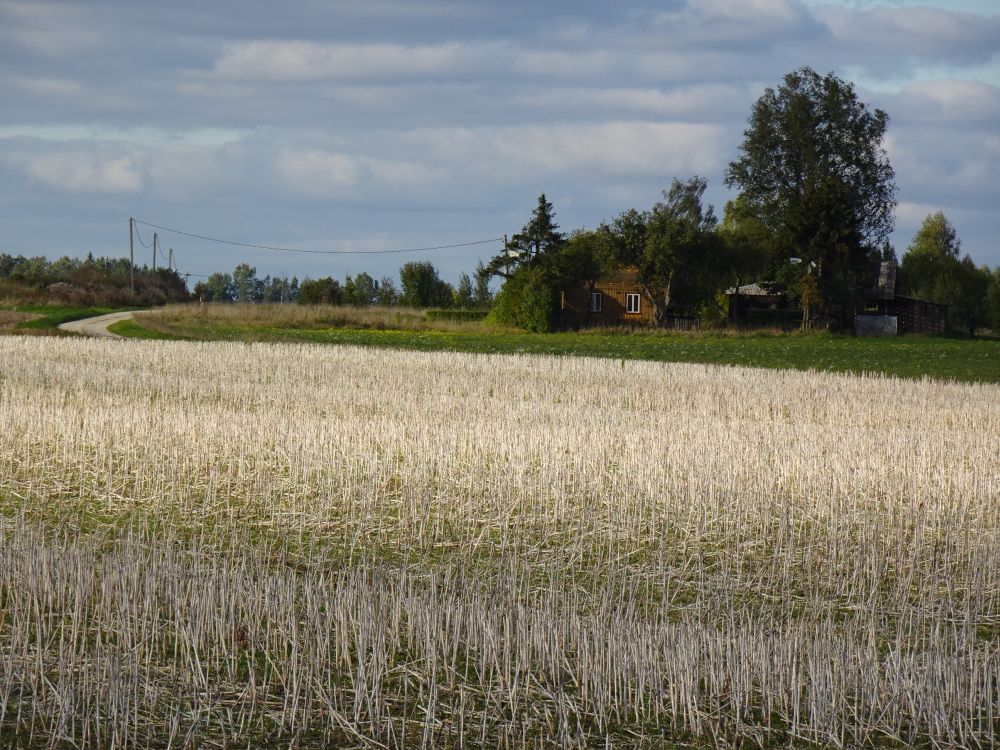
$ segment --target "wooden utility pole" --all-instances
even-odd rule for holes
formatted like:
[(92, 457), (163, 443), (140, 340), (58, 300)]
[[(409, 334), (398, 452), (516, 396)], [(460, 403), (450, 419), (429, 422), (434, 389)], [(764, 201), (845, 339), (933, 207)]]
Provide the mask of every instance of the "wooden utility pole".
[(510, 259), (508, 245), (508, 237), (505, 233), (503, 240), (504, 244), (504, 256), (505, 262), (504, 261), (506, 275), (509, 278)]
[(154, 232), (153, 236), (152, 251), (152, 270), (155, 274), (156, 268), (156, 263), (158, 248), (158, 238), (157, 233)]
[(134, 219), (130, 217), (129, 220), (129, 237), (130, 259), (130, 293), (134, 295), (134, 262), (133, 239), (133, 225)]

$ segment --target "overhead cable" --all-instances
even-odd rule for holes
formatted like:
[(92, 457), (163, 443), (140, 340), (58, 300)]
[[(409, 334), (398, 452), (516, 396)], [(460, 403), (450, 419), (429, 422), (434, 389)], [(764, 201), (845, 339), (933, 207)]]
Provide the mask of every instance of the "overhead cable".
[(136, 237), (141, 245), (145, 248), (149, 248), (151, 246), (144, 242), (138, 232), (138, 228), (134, 225), (140, 223), (144, 223), (137, 220), (133, 220), (133, 226), (134, 232)]
[(316, 250), (265, 245), (222, 239), (175, 229), (135, 219), (134, 223), (144, 225), (162, 231), (211, 242), (229, 245), (273, 251), (310, 254), (335, 255), (395, 254), (423, 252), (474, 246), (504, 241), (502, 237), (444, 245), (414, 248), (382, 250)]

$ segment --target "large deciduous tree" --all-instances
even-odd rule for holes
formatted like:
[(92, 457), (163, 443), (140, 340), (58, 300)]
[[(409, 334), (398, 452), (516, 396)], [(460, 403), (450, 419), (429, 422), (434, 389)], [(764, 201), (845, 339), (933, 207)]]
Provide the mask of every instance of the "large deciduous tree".
[(340, 282), (330, 277), (315, 279), (306, 278), (299, 285), (297, 303), (304, 305), (316, 305), (321, 304), (338, 305), (343, 303), (343, 290)]
[(374, 303), (378, 285), (374, 278), (365, 272), (361, 272), (353, 278), (349, 275), (345, 277), (344, 287), (344, 303), (355, 306), (367, 306)]
[(801, 273), (814, 277), (807, 286), (815, 285), (827, 309), (838, 303), (848, 314), (862, 293), (874, 248), (882, 248), (894, 228), (895, 192), (894, 173), (883, 145), (889, 119), (884, 111), (870, 108), (857, 97), (853, 85), (830, 73), (822, 77), (807, 66), (786, 75), (778, 89), (768, 88), (753, 106), (738, 158), (727, 167), (726, 185), (739, 188), (741, 200), (773, 234), (777, 252), (787, 260), (799, 257)]
[(263, 280), (257, 277), (256, 268), (244, 263), (236, 266), (232, 275), (232, 283), (236, 301), (243, 304), (258, 303), (263, 300), (264, 290)]
[(718, 238), (713, 231), (717, 222), (712, 206), (703, 206), (703, 197), (707, 184), (706, 179), (696, 176), (684, 182), (674, 179), (670, 189), (663, 192), (664, 199), (647, 212), (627, 211), (620, 215), (608, 229), (614, 238), (613, 246), (616, 266), (638, 268), (640, 283), (658, 324), (663, 324), (672, 312), (695, 312), (705, 300), (713, 297), (716, 288), (719, 263), (716, 252), (719, 248)]
[(198, 282), (194, 288), (193, 295), (199, 300), (205, 302), (234, 302), (235, 294), (232, 277), (227, 273), (218, 272), (211, 275), (207, 280)]
[(399, 292), (396, 287), (395, 283), (391, 277), (385, 276), (378, 282), (375, 299), (375, 304), (385, 307), (396, 305), (399, 300)]
[(401, 284), (400, 303), (405, 306), (418, 308), (437, 307), (451, 307), (453, 300), (453, 291), (451, 286), (440, 278), (436, 269), (430, 261), (413, 261), (403, 265), (399, 270)]

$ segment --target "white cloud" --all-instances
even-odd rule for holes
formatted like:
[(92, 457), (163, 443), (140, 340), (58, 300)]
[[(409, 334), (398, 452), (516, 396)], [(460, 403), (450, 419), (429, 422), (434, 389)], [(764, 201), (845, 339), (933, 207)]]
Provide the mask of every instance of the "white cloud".
[(899, 115), (903, 115), (909, 123), (949, 125), (966, 129), (976, 126), (985, 126), (992, 131), (1000, 120), (1000, 87), (980, 81), (945, 80), (915, 82), (904, 87), (893, 99), (893, 110)]
[(294, 193), (311, 197), (337, 197), (388, 190), (392, 192), (427, 189), (445, 177), (447, 172), (416, 160), (378, 158), (358, 153), (353, 154), (323, 150), (304, 150), (282, 149), (275, 157), (273, 166), (287, 188)]
[(362, 177), (363, 167), (356, 158), (343, 154), (319, 151), (286, 150), (279, 151), (275, 158), (275, 167), (278, 173), (291, 188), (299, 192), (321, 196), (342, 191), (357, 186)]
[(56, 191), (74, 193), (135, 193), (142, 189), (143, 181), (140, 168), (133, 156), (101, 154), (80, 150), (61, 150), (42, 154), (15, 154), (7, 159), (21, 168), (28, 177), (38, 183)]
[(589, 78), (604, 76), (624, 67), (624, 60), (619, 52), (607, 50), (552, 50), (519, 48), (513, 47), (508, 49), (503, 57), (495, 61), (503, 67), (509, 67), (510, 72), (526, 77), (539, 78), (564, 78), (585, 80)]
[(245, 144), (237, 140), (216, 144), (198, 143), (194, 142), (154, 144), (143, 148), (143, 164), (146, 175), (145, 181), (148, 193), (160, 199), (187, 200), (197, 196), (211, 200), (223, 190), (229, 194), (246, 193), (251, 182), (259, 182), (259, 170), (255, 173), (251, 157)]
[(376, 187), (389, 187), (399, 189), (419, 189), (428, 188), (447, 179), (452, 174), (450, 170), (446, 170), (416, 161), (376, 159), (365, 159), (365, 161)]
[(689, 39), (679, 38), (678, 42), (684, 46), (708, 41), (749, 42), (756, 46), (768, 46), (781, 38), (796, 34), (800, 35), (815, 31), (817, 26), (813, 15), (797, 0), (688, 0), (681, 10), (661, 13), (656, 16), (654, 25), (662, 29), (692, 35)]
[(49, 3), (14, 1), (0, 2), (0, 38), (44, 56), (66, 58), (85, 53), (91, 53), (105, 44), (105, 37), (100, 31), (87, 22), (84, 7), (63, 3)]
[(22, 90), (30, 93), (53, 97), (72, 97), (82, 95), (86, 90), (79, 82), (68, 78), (46, 77), (17, 77), (10, 80), (10, 84)]
[(1000, 16), (985, 16), (924, 6), (910, 7), (875, 7), (867, 11), (833, 6), (822, 6), (815, 11), (830, 30), (834, 41), (844, 50), (851, 50), (882, 66), (890, 66), (900, 55), (910, 60), (973, 63), (983, 63), (995, 58), (1000, 50)]
[(498, 151), (503, 158), (526, 165), (537, 165), (552, 172), (573, 171), (595, 171), (601, 174), (618, 176), (647, 175), (671, 175), (692, 171), (715, 171), (719, 164), (718, 144), (721, 135), (714, 126), (618, 122), (597, 125), (554, 128), (536, 127), (503, 132), (497, 140)]
[(495, 178), (523, 178), (525, 174), (542, 175), (570, 174), (624, 178), (670, 177), (693, 172), (710, 173), (718, 171), (722, 162), (722, 132), (717, 126), (679, 123), (623, 122), (576, 125), (532, 126), (498, 128), (423, 130), (406, 136), (406, 141), (435, 161), (442, 159), (462, 170), (468, 170)]
[(396, 44), (350, 44), (295, 41), (262, 40), (228, 44), (215, 65), (215, 75), (225, 79), (275, 81), (305, 81), (327, 79), (351, 79), (393, 76), (426, 76), (462, 70), (461, 63), (468, 62), (467, 50), (460, 44), (445, 44), (434, 46), (411, 46)]
[(913, 202), (900, 202), (897, 207), (897, 219), (900, 225), (905, 226), (918, 226), (929, 215), (942, 210), (942, 206), (933, 204)]
[(687, 86), (665, 87), (608, 87), (604, 88), (561, 86), (549, 86), (540, 91), (530, 89), (513, 95), (513, 105), (519, 108), (528, 107), (542, 111), (547, 107), (592, 119), (629, 113), (644, 119), (660, 118), (665, 121), (684, 121), (717, 122), (728, 116), (743, 118), (759, 92), (755, 86), (739, 85), (719, 82)]

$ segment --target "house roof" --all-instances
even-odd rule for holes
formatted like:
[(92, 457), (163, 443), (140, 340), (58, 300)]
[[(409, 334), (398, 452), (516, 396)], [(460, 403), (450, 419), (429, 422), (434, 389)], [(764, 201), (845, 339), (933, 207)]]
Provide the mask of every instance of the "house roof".
[(770, 291), (758, 283), (752, 283), (737, 287), (733, 287), (726, 290), (726, 295), (755, 296), (779, 296), (774, 292)]
[(637, 283), (639, 275), (638, 270), (633, 268), (627, 268), (602, 274), (600, 278), (600, 283)]

